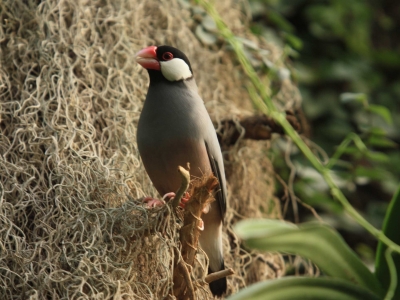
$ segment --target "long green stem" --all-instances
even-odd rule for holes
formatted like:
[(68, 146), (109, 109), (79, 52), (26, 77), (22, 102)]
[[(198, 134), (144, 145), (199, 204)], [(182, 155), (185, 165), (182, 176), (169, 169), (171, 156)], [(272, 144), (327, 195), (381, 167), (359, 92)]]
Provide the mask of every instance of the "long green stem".
[(377, 229), (372, 225), (356, 211), (335, 183), (331, 175), (329, 168), (323, 165), (290, 124), (287, 120), (285, 114), (279, 111), (275, 106), (272, 100), (269, 96), (266, 88), (247, 58), (243, 50), (243, 44), (239, 41), (225, 24), (213, 5), (208, 0), (196, 0), (209, 14), (215, 21), (220, 34), (228, 41), (233, 48), (243, 69), (248, 76), (257, 91), (259, 95), (251, 97), (253, 102), (263, 113), (268, 115), (273, 118), (276, 122), (282, 126), (286, 133), (294, 142), (314, 167), (323, 177), (330, 189), (332, 196), (338, 200), (342, 205), (347, 213), (369, 232), (378, 239), (391, 248), (396, 252), (400, 253), (400, 246), (395, 243), (383, 234), (383, 232)]
[(395, 293), (397, 285), (397, 273), (395, 264), (392, 255), (392, 250), (391, 248), (387, 248), (385, 252), (385, 257), (388, 265), (390, 276), (390, 284), (386, 295), (384, 299), (384, 300), (388, 300), (393, 299), (393, 297)]
[(330, 159), (328, 165), (327, 163), (326, 168), (331, 169), (336, 164), (339, 159), (343, 154), (347, 148), (349, 144), (353, 141), (356, 146), (361, 152), (362, 153), (366, 153), (367, 151), (367, 147), (358, 135), (352, 132), (353, 133), (348, 134), (346, 138), (344, 139)]

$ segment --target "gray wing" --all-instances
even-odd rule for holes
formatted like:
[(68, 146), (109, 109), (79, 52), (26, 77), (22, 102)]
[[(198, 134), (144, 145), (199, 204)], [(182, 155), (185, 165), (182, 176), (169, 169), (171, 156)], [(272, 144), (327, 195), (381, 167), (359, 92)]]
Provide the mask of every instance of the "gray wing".
[(225, 213), (226, 213), (226, 188), (225, 175), (222, 157), (222, 153), (217, 157), (221, 159), (216, 159), (216, 155), (212, 154), (216, 150), (209, 147), (208, 143), (205, 140), (205, 145), (210, 162), (212, 172), (213, 172), (214, 176), (216, 176), (219, 182), (219, 188), (215, 195), (221, 211), (222, 222), (223, 221)]

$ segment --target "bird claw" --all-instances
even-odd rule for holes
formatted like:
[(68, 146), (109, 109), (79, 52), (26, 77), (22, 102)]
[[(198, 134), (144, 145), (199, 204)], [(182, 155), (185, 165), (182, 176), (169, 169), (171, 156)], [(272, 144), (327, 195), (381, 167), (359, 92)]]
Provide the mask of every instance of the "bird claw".
[(164, 200), (166, 200), (168, 197), (168, 200), (170, 200), (176, 196), (177, 195), (173, 192), (168, 192), (170, 193), (166, 193), (162, 198)]
[(175, 197), (175, 193), (173, 192), (168, 192), (170, 193), (166, 193), (162, 198), (163, 199), (157, 199), (150, 197), (145, 197), (143, 201), (145, 203), (146, 203), (147, 208), (154, 208), (163, 206), (167, 203), (166, 202)]
[(205, 230), (204, 229), (204, 223), (202, 219), (199, 220), (199, 225), (196, 227), (201, 231)]
[(182, 197), (180, 202), (179, 205), (181, 207), (184, 209), (186, 205), (186, 204), (190, 199), (190, 194), (187, 192), (186, 191), (183, 197)]
[[(146, 203), (148, 208), (151, 208), (160, 207), (166, 204), (166, 201), (169, 201), (173, 199), (176, 195), (174, 192), (168, 192), (170, 193), (166, 193), (162, 198), (163, 199), (157, 199), (150, 197), (148, 197), (144, 198), (143, 202)], [(190, 200), (190, 195), (187, 191), (182, 198), (180, 203), (179, 204), (180, 207), (185, 208), (186, 203)]]
[(143, 202), (146, 203), (147, 208), (153, 208), (160, 207), (164, 205), (165, 205), (165, 201), (162, 199), (156, 199), (151, 197), (147, 197), (145, 198), (144, 198)]

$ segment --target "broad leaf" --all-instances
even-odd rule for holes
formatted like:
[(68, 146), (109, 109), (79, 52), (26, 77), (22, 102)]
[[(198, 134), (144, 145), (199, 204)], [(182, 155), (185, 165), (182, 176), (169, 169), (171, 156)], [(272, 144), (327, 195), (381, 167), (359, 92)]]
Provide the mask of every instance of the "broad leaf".
[(296, 277), (286, 277), (284, 278), (270, 280), (258, 283), (243, 289), (236, 294), (228, 298), (228, 300), (263, 300), (267, 299), (280, 300), (312, 300), (361, 300), (379, 300), (381, 298), (364, 288), (339, 279), (323, 277), (318, 278)]
[(245, 242), (248, 247), (265, 251), (276, 251), (299, 255), (309, 259), (315, 263), (326, 275), (346, 280), (352, 283), (356, 283), (382, 296), (383, 292), (379, 282), (352, 250), (347, 245), (338, 233), (326, 225), (311, 223), (305, 223), (298, 227), (293, 224), (277, 220), (256, 219), (241, 221), (235, 227), (235, 231)]
[(384, 148), (393, 148), (397, 147), (397, 143), (394, 142), (390, 139), (384, 136), (380, 135), (376, 135), (374, 134), (368, 138), (367, 143), (372, 146), (376, 146)]
[(393, 123), (390, 111), (388, 108), (380, 105), (371, 105), (373, 104), (369, 105), (367, 109), (371, 112), (372, 112), (380, 116), (390, 125)]
[[(389, 206), (386, 213), (383, 226), (383, 233), (394, 242), (400, 245), (400, 232), (399, 228), (400, 208), (400, 185), (398, 189), (393, 197)], [(391, 278), (387, 262), (385, 258), (385, 253), (387, 246), (379, 241), (377, 250), (376, 259), (376, 270), (375, 274), (381, 283), (383, 287), (387, 289), (389, 286)], [(393, 258), (394, 262), (397, 272), (397, 278), (400, 278), (400, 254), (393, 254)], [(393, 299), (400, 299), (400, 286), (398, 283)]]
[(366, 155), (370, 160), (378, 162), (386, 162), (390, 161), (390, 160), (389, 156), (382, 152), (372, 151), (368, 151), (366, 154)]
[(340, 96), (340, 101), (344, 103), (353, 102), (367, 103), (367, 98), (366, 94), (362, 93), (342, 93)]

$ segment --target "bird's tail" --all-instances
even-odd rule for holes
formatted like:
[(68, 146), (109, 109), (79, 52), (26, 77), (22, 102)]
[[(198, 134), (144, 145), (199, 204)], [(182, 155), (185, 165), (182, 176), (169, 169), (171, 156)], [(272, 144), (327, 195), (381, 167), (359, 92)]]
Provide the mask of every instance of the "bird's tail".
[[(227, 281), (226, 277), (224, 277), (222, 278), (209, 283), (209, 286), (211, 291), (214, 296), (221, 297), (225, 292), (226, 294), (227, 286)], [(225, 269), (224, 262), (223, 260), (221, 264), (220, 270), (224, 270)], [(209, 268), (208, 271), (209, 274), (215, 272)]]

